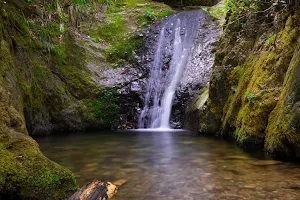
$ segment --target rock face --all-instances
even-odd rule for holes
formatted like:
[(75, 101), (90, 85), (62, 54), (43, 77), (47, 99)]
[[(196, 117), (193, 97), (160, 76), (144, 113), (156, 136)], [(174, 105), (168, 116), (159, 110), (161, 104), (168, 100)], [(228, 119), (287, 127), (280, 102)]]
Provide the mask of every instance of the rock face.
[(199, 91), (199, 95), (194, 96), (187, 106), (186, 111), (184, 115), (183, 127), (186, 129), (190, 130), (197, 131), (204, 134), (215, 134), (218, 130), (218, 124), (215, 123), (215, 120), (209, 109), (208, 104), (209, 91), (208, 87), (206, 87)]
[(194, 48), (189, 59), (181, 80), (180, 84), (176, 91), (176, 96), (175, 101), (173, 107), (172, 122), (175, 123), (178, 128), (181, 127), (187, 128), (182, 124), (186, 121), (193, 121), (193, 118), (188, 116), (188, 114), (186, 114), (187, 108), (191, 102), (191, 100), (199, 95), (199, 89), (205, 88), (208, 83), (214, 61), (215, 56), (216, 44), (222, 32), (222, 30), (220, 26), (217, 22), (213, 21), (211, 17), (207, 15), (203, 15), (199, 23), (199, 27), (198, 32), (196, 39), (194, 43)]
[(26, 129), (23, 111), (24, 106), (22, 102), (22, 95), (19, 90), (16, 90), (16, 84), (15, 80), (16, 76), (14, 69), (14, 63), (10, 51), (8, 42), (1, 37), (0, 60), (0, 64), (1, 68), (0, 73), (0, 199), (56, 199), (61, 199), (67, 197), (77, 189), (75, 178), (71, 171), (53, 162), (44, 156), (40, 151), (38, 145), (33, 139), (29, 137)]
[[(212, 123), (217, 125), (219, 134), (232, 137), (242, 145), (248, 146), (253, 145), (263, 146), (266, 151), (273, 153), (286, 154), (294, 156), (297, 154), (299, 145), (299, 79), (299, 30), (300, 24), (299, 22), (300, 6), (299, 2), (291, 1), (287, 4), (283, 2), (276, 4), (259, 2), (247, 4), (242, 13), (243, 18), (243, 22), (236, 19), (240, 17), (239, 9), (231, 12), (227, 17), (227, 22), (217, 50), (209, 87), (209, 97), (207, 107), (209, 110), (210, 120), (206, 121), (206, 126)], [(256, 6), (256, 11), (252, 10), (252, 6)]]
[[(181, 128), (184, 120), (185, 110), (190, 100), (198, 94), (199, 90), (207, 84), (211, 71), (214, 59), (215, 46), (214, 45), (218, 40), (221, 33), (221, 28), (217, 23), (213, 21), (211, 17), (201, 10), (194, 11), (185, 11), (169, 17), (153, 27), (144, 39), (146, 48), (142, 49), (144, 53), (142, 61), (142, 66), (145, 66), (148, 70), (152, 67), (155, 60), (157, 44), (161, 34), (161, 30), (165, 29), (165, 34), (169, 37), (163, 37), (163, 42), (161, 42), (161, 57), (158, 61), (158, 64), (161, 68), (155, 77), (162, 80), (157, 81), (149, 80), (154, 77), (151, 77), (144, 82), (153, 81), (152, 86), (153, 90), (149, 91), (146, 89), (147, 85), (143, 85), (143, 91), (151, 95), (149, 105), (151, 109), (147, 112), (151, 112), (152, 107), (155, 101), (162, 101), (169, 84), (174, 77), (173, 76), (169, 77), (169, 70), (172, 70), (173, 48), (175, 30), (173, 26), (176, 22), (176, 18), (180, 18), (183, 22), (183, 28), (180, 35), (184, 35), (186, 30), (190, 31), (195, 35), (193, 39), (192, 33), (188, 33), (193, 43), (185, 65), (176, 67), (184, 67), (183, 72), (176, 90), (171, 115), (171, 128)], [(159, 110), (162, 105), (158, 103)], [(156, 99), (155, 95), (161, 98)], [(148, 119), (152, 115), (148, 115)]]
[[(45, 2), (41, 5), (31, 1), (26, 3), (17, 0), (8, 3), (3, 1), (0, 2), (4, 6), (4, 10), (1, 14), (3, 21), (0, 29), (8, 29), (3, 35), (2, 40), (9, 41), (8, 47), (11, 54), (13, 63), (11, 67), (15, 69), (12, 76), (3, 74), (20, 93), (27, 129), (30, 135), (45, 135), (54, 133), (79, 131), (95, 129), (126, 128), (136, 127), (136, 113), (139, 101), (140, 86), (146, 71), (139, 63), (140, 59), (138, 53), (143, 36), (142, 23), (138, 21), (144, 16), (147, 8), (152, 8), (153, 15), (159, 13), (158, 19), (173, 12), (166, 4), (147, 2), (136, 7), (127, 6), (125, 2), (111, 12), (107, 6), (90, 4), (83, 6), (70, 1)], [(143, 23), (150, 23), (152, 19), (145, 18)]]

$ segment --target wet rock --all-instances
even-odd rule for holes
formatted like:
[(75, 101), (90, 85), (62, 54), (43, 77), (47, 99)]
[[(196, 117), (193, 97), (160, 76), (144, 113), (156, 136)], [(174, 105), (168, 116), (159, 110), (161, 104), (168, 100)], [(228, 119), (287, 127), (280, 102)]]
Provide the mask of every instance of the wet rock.
[[(221, 27), (202, 11), (193, 11), (191, 12), (182, 12), (179, 14), (172, 16), (153, 27), (149, 34), (148, 33), (145, 39), (145, 52), (143, 63), (144, 66), (151, 67), (151, 63), (154, 59), (156, 43), (159, 37), (158, 36), (162, 27), (166, 27), (166, 44), (163, 52), (161, 52), (162, 60), (160, 64), (163, 72), (168, 72), (172, 56), (173, 39), (172, 35), (175, 31), (171, 28), (170, 24), (176, 24), (171, 19), (177, 16), (183, 21), (187, 19), (189, 21), (199, 25), (195, 30), (196, 34), (193, 43), (193, 47), (190, 53), (189, 57), (179, 84), (176, 89), (171, 116), (171, 126), (174, 128), (182, 128), (185, 110), (188, 102), (196, 95), (198, 94), (200, 89), (206, 85), (210, 74), (214, 59), (214, 53), (211, 53), (214, 47), (215, 42), (217, 41), (221, 33)], [(160, 83), (164, 88), (171, 81), (167, 79), (164, 83)], [(204, 27), (201, 24), (210, 24)], [(160, 96), (162, 96), (164, 92), (160, 92)], [(187, 30), (192, 28), (187, 26)], [(154, 103), (150, 101), (150, 105)]]
[(218, 129), (218, 125), (214, 115), (210, 111), (208, 103), (208, 92), (209, 92), (208, 88), (202, 88), (204, 89), (200, 90), (199, 94), (194, 97), (188, 104), (185, 111), (184, 118), (184, 123), (183, 127), (190, 130), (197, 131), (201, 133), (210, 134), (214, 134)]

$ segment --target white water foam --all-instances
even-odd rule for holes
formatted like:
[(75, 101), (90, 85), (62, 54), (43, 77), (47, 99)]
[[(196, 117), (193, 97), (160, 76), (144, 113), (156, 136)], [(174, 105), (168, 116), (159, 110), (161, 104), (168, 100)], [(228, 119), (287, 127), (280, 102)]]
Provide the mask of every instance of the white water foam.
[[(139, 128), (152, 128), (149, 130), (153, 131), (157, 129), (157, 131), (170, 130), (170, 119), (175, 92), (187, 62), (190, 50), (193, 46), (193, 34), (187, 31), (178, 17), (175, 23), (165, 24), (169, 27), (162, 27), (159, 37), (153, 62), (151, 68), (145, 96), (144, 107), (139, 118)], [(169, 66), (163, 66), (163, 54), (166, 48), (167, 38), (173, 36), (172, 51), (172, 57)]]

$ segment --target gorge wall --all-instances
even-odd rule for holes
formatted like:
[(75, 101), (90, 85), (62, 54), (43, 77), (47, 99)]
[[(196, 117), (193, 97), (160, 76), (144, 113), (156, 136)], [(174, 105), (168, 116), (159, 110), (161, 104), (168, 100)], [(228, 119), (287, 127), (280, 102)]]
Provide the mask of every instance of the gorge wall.
[(236, 1), (234, 8), (229, 10), (224, 27), (224, 32), (219, 42), (212, 74), (210, 80), (209, 90), (198, 97), (194, 111), (189, 113), (195, 113), (197, 126), (192, 128), (204, 133), (217, 134), (233, 138), (242, 146), (258, 146), (273, 154), (297, 156), (299, 149), (299, 124), (300, 120), (299, 115), (299, 53), (300, 3), (296, 1), (270, 1), (266, 2), (260, 1), (250, 1), (242, 6), (238, 5), (243, 1)]

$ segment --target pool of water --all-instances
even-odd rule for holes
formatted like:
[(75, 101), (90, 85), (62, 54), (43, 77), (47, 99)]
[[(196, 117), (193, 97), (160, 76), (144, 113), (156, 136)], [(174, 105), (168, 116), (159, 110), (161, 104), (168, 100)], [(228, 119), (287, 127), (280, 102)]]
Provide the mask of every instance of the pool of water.
[(117, 132), (89, 133), (47, 137), (38, 139), (41, 150), (46, 156), (60, 164), (65, 166), (74, 172), (79, 186), (83, 185), (95, 178), (101, 180), (113, 181), (126, 178), (127, 182), (119, 190), (113, 200), (171, 200), (175, 199), (194, 200), (272, 200), (300, 200), (300, 166), (293, 163), (274, 161), (247, 154), (233, 144), (212, 138), (200, 137), (188, 132), (136, 132)]

